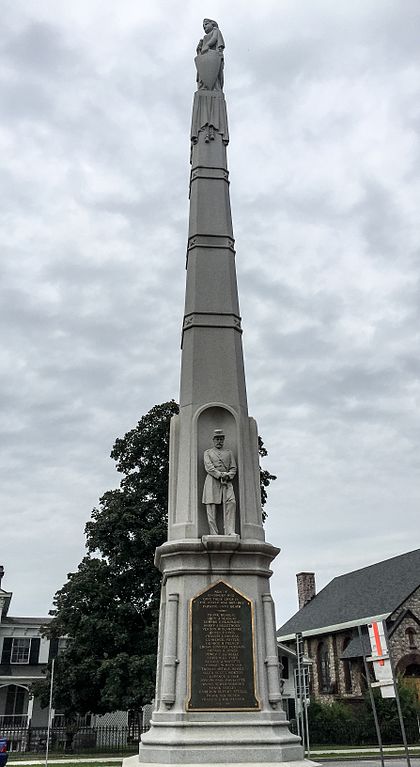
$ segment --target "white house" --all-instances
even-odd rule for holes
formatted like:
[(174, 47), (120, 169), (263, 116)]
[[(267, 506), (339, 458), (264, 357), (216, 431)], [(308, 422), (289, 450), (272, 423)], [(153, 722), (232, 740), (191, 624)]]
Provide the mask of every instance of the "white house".
[[(278, 642), (278, 653), (280, 664), (282, 688), (282, 704), (289, 720), (294, 720), (296, 717), (296, 680), (295, 676), (297, 669), (297, 653), (289, 646)], [(310, 678), (310, 671), (312, 664), (310, 659), (304, 656), (302, 662), (303, 666), (307, 671)]]
[(44, 673), (52, 653), (57, 654), (58, 642), (49, 640), (41, 636), (41, 627), (52, 619), (44, 617), (14, 617), (8, 614), (13, 593), (3, 589), (1, 584), (5, 569), (0, 565), (0, 730), (4, 736), (11, 729), (47, 726), (48, 709), (41, 709), (39, 701), (31, 695), (31, 686), (33, 682), (44, 678)]

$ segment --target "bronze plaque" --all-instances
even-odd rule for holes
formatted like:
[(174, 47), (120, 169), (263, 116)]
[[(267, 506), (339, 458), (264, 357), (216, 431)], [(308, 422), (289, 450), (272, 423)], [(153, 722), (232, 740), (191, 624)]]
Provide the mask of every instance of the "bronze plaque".
[(259, 710), (259, 705), (255, 691), (255, 675), (252, 602), (221, 580), (191, 600), (190, 607), (190, 698), (187, 705), (188, 710)]

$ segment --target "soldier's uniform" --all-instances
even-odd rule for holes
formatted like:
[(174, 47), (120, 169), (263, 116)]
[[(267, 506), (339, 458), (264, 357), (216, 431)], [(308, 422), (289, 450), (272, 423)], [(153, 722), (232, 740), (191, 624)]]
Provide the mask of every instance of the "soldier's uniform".
[(228, 474), (231, 481), (236, 474), (237, 468), (232, 451), (227, 449), (212, 447), (204, 452), (204, 464), (207, 474), (204, 485), (202, 501), (207, 507), (207, 514), (210, 534), (219, 535), (216, 523), (216, 505), (223, 504), (223, 513), (224, 531), (225, 535), (235, 534), (236, 502), (232, 482), (228, 481), (222, 482), (221, 478), (223, 474)]

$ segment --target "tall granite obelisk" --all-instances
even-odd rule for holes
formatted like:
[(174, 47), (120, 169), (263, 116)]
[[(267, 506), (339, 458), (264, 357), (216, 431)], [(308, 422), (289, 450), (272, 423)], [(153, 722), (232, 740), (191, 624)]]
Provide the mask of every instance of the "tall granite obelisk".
[(290, 733), (282, 706), (276, 641), (274, 607), (269, 585), (270, 565), (279, 550), (265, 541), (261, 512), (257, 426), (248, 415), (242, 347), (242, 333), (237, 288), (226, 151), (228, 132), (226, 106), (223, 91), (224, 41), (216, 22), (205, 19), (204, 36), (196, 48), (197, 90), (194, 96), (191, 135), (190, 209), (185, 310), (183, 325), (180, 412), (171, 421), (168, 541), (157, 549), (155, 563), (162, 573), (162, 587), (155, 708), (149, 731), (141, 737), (139, 763), (160, 765), (297, 763), (304, 758), (299, 738)]

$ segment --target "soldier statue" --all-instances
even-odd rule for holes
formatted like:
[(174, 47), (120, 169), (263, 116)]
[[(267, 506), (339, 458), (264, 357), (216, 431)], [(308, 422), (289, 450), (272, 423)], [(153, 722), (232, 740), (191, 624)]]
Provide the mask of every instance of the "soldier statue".
[(213, 447), (208, 449), (204, 453), (204, 464), (207, 474), (204, 485), (202, 500), (206, 507), (210, 535), (218, 535), (216, 516), (217, 506), (222, 504), (223, 510), (224, 535), (235, 535), (236, 509), (236, 504), (232, 481), (236, 474), (237, 468), (232, 451), (224, 448), (225, 435), (222, 429), (215, 429), (213, 435)]

